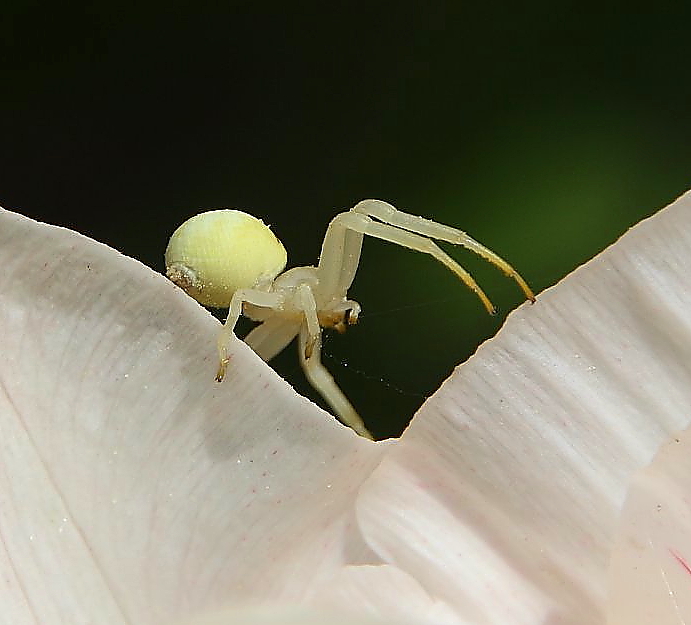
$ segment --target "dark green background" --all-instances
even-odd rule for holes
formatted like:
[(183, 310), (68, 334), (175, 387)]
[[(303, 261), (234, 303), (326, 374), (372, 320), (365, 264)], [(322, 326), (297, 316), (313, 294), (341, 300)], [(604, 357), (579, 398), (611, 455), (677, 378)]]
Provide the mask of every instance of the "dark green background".
[[(538, 291), (552, 284), (614, 240), (630, 226), (691, 187), (691, 135), (688, 32), (691, 9), (664, 5), (644, 11), (631, 4), (444, 2), (297, 3), (255, 2), (146, 4), (94, 2), (85, 7), (10, 1), (3, 4), (0, 115), (0, 204), (33, 217), (76, 228), (160, 270), (168, 235), (188, 216), (203, 209), (234, 206), (263, 217), (286, 244), (290, 265), (315, 263), (325, 228), (332, 215), (367, 197), (383, 198), (404, 209), (461, 227), (511, 261)], [(352, 294), (363, 306), (362, 322), (346, 335), (326, 338), (324, 361), (377, 435), (398, 433), (423, 400), (500, 325), (452, 275), (427, 257), (368, 239)], [(518, 289), (501, 274), (464, 251), (451, 252), (471, 269), (504, 314), (522, 300)], [(309, 394), (292, 348), (277, 359), (277, 369), (303, 392)]]

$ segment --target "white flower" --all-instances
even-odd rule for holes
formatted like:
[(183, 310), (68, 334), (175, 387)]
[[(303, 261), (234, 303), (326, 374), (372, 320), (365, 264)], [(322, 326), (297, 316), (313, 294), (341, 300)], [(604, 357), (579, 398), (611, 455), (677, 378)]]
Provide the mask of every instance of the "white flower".
[(679, 433), (691, 422), (691, 194), (627, 234), (617, 244), (510, 316), (505, 327), (442, 385), (399, 440), (374, 443), (357, 436), (296, 393), (240, 341), (235, 342), (227, 381), (215, 384), (217, 321), (160, 275), (102, 245), (64, 229), (42, 225), (8, 212), (0, 212), (0, 427), (2, 442), (0, 482), (0, 624), (7, 625), (222, 623), (362, 623), (586, 625), (609, 622), (617, 625), (682, 623), (691, 618), (691, 551), (689, 526), (690, 436)]

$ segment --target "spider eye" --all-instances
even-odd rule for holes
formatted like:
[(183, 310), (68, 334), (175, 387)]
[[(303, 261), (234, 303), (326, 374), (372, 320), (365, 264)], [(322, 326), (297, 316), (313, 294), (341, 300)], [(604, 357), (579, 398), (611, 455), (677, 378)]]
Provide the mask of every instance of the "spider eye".
[(287, 255), (283, 245), (262, 221), (242, 211), (224, 209), (201, 213), (184, 222), (172, 235), (165, 253), (166, 271), (167, 276), (203, 305), (227, 308), (234, 292), (240, 288), (252, 288), (265, 281), (271, 281), (286, 267)]

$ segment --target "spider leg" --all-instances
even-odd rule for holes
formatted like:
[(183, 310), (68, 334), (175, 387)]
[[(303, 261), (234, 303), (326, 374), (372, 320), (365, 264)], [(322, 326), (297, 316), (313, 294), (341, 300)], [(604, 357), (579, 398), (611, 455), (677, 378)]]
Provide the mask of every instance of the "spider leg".
[(255, 289), (238, 289), (233, 295), (230, 304), (228, 315), (225, 323), (222, 328), (218, 338), (218, 348), (220, 364), (216, 377), (216, 382), (221, 382), (225, 376), (227, 365), (230, 359), (228, 352), (228, 346), (233, 336), (233, 330), (242, 312), (242, 305), (246, 302), (262, 307), (274, 309), (280, 309), (284, 299), (282, 295), (277, 293), (262, 291)]
[[(305, 351), (304, 355), (307, 360), (312, 356), (314, 347), (321, 334), (321, 328), (318, 317), (317, 309), (317, 305), (310, 286), (306, 284), (301, 284), (297, 289), (297, 295), (300, 307), (304, 314), (307, 339), (305, 345)], [(304, 330), (300, 332), (304, 333)]]
[(318, 265), (320, 291), (331, 294), (336, 298), (345, 297), (355, 277), (359, 263), (364, 236), (362, 232), (344, 227), (337, 220), (338, 216), (329, 223), (324, 239)]
[[(395, 226), (378, 222), (366, 215), (359, 212), (349, 211), (338, 215), (332, 220), (327, 231), (327, 238), (330, 230), (336, 232), (340, 229), (347, 229), (397, 244), (407, 248), (429, 254), (443, 264), (460, 278), (479, 298), (490, 313), (495, 314), (496, 310), (484, 292), (468, 272), (440, 248), (430, 239)], [(320, 285), (322, 280), (321, 274), (322, 266), (322, 259), (320, 259)], [(347, 264), (351, 260), (347, 258), (343, 258), (342, 262)], [(331, 258), (328, 262), (335, 262), (335, 258)], [(327, 239), (325, 236), (325, 248)]]
[(253, 329), (244, 339), (244, 340), (266, 363), (283, 350), (297, 335), (299, 331), (301, 322), (287, 319), (277, 315), (268, 319)]
[(366, 428), (363, 421), (347, 398), (335, 382), (332, 376), (321, 362), (321, 331), (313, 345), (311, 357), (307, 358), (305, 354), (310, 337), (305, 322), (300, 330), (298, 351), (301, 365), (306, 376), (311, 385), (319, 392), (335, 413), (341, 422), (352, 429), (358, 434), (373, 441), (373, 436)]
[(364, 200), (357, 204), (352, 211), (372, 217), (392, 226), (431, 238), (462, 246), (472, 251), (496, 266), (508, 276), (516, 281), (528, 299), (535, 301), (534, 293), (517, 271), (506, 261), (461, 230), (418, 216), (412, 215), (398, 210), (388, 203), (378, 200)]

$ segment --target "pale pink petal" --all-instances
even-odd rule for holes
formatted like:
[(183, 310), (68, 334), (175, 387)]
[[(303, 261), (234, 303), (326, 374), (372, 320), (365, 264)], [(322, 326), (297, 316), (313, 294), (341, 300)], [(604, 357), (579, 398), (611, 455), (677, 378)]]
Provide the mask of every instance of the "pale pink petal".
[(612, 558), (610, 573), (608, 623), (634, 625), (682, 625), (691, 623), (691, 430), (686, 430), (665, 445), (651, 464), (637, 475), (627, 497)]
[(352, 503), (359, 485), (379, 461), (381, 447), (356, 436), (288, 387), (240, 341), (235, 342), (228, 379), (221, 385), (214, 382), (218, 322), (170, 282), (139, 263), (71, 231), (46, 226), (2, 210), (0, 217), (0, 418), (2, 441), (0, 484), (0, 568), (3, 572), (0, 619), (9, 624), (139, 623), (153, 625), (229, 602), (302, 597), (314, 583), (366, 551), (353, 522)]
[(425, 405), (362, 490), (358, 503), (358, 520), (369, 546), (386, 562), (415, 577), (431, 596), (454, 606), (462, 617), (483, 623), (584, 625), (603, 622), (608, 564), (619, 516), (632, 475), (651, 460), (658, 448), (691, 422), (691, 253), (691, 194), (687, 194), (660, 214), (636, 227), (614, 246), (510, 316), (503, 330), (455, 373)]
[(285, 606), (277, 605), (271, 606), (230, 609), (208, 614), (200, 615), (192, 620), (175, 625), (415, 625), (409, 620), (401, 620), (390, 618), (379, 618), (341, 610), (334, 610), (304, 606)]
[(426, 591), (414, 577), (391, 565), (382, 564), (378, 565), (354, 565), (345, 567), (326, 584), (316, 587), (311, 602), (316, 605), (336, 607), (357, 606), (358, 613), (381, 618), (393, 618), (415, 623), (432, 623), (436, 625), (467, 625), (471, 623), (460, 617), (455, 607), (435, 597), (440, 593)]
[(691, 196), (687, 196), (510, 318), (502, 332), (456, 372), (425, 405), (399, 443), (383, 445), (359, 439), (295, 393), (238, 341), (230, 378), (220, 387), (213, 382), (217, 322), (160, 276), (109, 249), (70, 232), (37, 224), (7, 212), (0, 213), (0, 344), (0, 424), (4, 443), (0, 517), (0, 564), (7, 573), (0, 608), (11, 623), (165, 623), (224, 605), (264, 602), (278, 606), (301, 601), (388, 619), (408, 615), (417, 623), (587, 624), (604, 622), (608, 562), (629, 480), (673, 434), (689, 425), (691, 396), (687, 364), (691, 353), (688, 276), (691, 271)]

